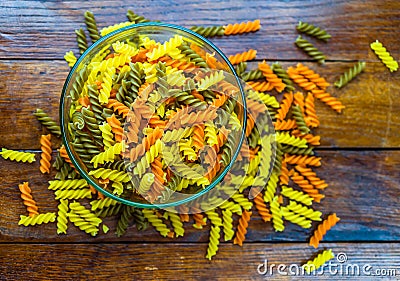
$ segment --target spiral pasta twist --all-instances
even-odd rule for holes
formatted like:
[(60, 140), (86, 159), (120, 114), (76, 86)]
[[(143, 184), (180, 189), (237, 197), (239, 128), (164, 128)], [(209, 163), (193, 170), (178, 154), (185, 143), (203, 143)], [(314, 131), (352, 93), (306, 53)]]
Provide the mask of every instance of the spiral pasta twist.
[(192, 49), (189, 47), (191, 46), (186, 43), (183, 43), (182, 45), (177, 48), (185, 55), (185, 59), (186, 59), (190, 62), (195, 64), (197, 66), (203, 68), (208, 68), (208, 66), (205, 60), (198, 54)]
[(305, 205), (311, 206), (313, 201), (313, 198), (307, 194), (304, 193), (300, 191), (294, 190), (293, 188), (286, 186), (282, 186), (281, 194), (286, 197), (292, 200), (294, 200), (301, 203)]
[(127, 16), (129, 20), (133, 23), (138, 23), (149, 22), (150, 20), (133, 12), (132, 10), (128, 10), (127, 12)]
[(104, 106), (107, 108), (111, 108), (116, 112), (122, 116), (124, 118), (127, 116), (130, 110), (129, 108), (122, 103), (117, 100), (113, 99), (108, 99), (108, 103)]
[(25, 183), (19, 184), (19, 189), (21, 193), (21, 197), (25, 206), (26, 206), (30, 217), (31, 217), (35, 216), (39, 214), (37, 204), (35, 200), (33, 199), (30, 188), (28, 182), (23, 182)]
[(318, 118), (316, 114), (314, 99), (314, 96), (310, 93), (308, 93), (305, 99), (305, 111), (306, 115), (305, 119), (307, 126), (315, 128), (319, 126), (320, 123)]
[(68, 206), (68, 200), (61, 199), (59, 204), (58, 204), (57, 223), (57, 234), (66, 234), (68, 226), (67, 227), (68, 221), (67, 214), (69, 209)]
[(295, 183), (305, 192), (311, 197), (312, 197), (315, 202), (319, 203), (322, 198), (326, 197), (322, 194), (320, 194), (318, 189), (314, 188), (314, 186), (310, 184), (310, 182), (302, 176), (295, 172), (291, 176), (291, 178), (293, 181)]
[(124, 133), (123, 129), (121, 126), (121, 122), (116, 118), (114, 114), (110, 117), (106, 118), (107, 122), (111, 127), (112, 132), (114, 133), (114, 137), (116, 142), (122, 142), (123, 137)]
[(242, 246), (245, 239), (245, 236), (247, 232), (248, 223), (250, 220), (252, 213), (252, 212), (244, 210), (239, 222), (235, 238), (234, 239), (234, 244), (239, 244), (237, 245)]
[(311, 226), (311, 220), (309, 220), (306, 218), (290, 210), (286, 207), (282, 207), (281, 209), (282, 215), (286, 220), (298, 225), (303, 228), (310, 228)]
[(50, 117), (41, 109), (36, 109), (36, 113), (35, 111), (33, 114), (43, 126), (44, 126), (53, 134), (57, 136), (61, 136), (61, 133), (60, 126), (58, 126), (56, 122)]
[(322, 90), (316, 89), (315, 89), (311, 91), (314, 97), (317, 98), (323, 102), (336, 111), (340, 113), (345, 107), (338, 99), (332, 96), (328, 93)]
[(206, 76), (198, 82), (197, 86), (197, 90), (199, 91), (203, 91), (206, 90), (212, 86), (225, 79), (224, 72), (224, 71), (220, 70), (222, 71), (216, 71), (211, 73), (210, 75)]
[(365, 69), (366, 63), (364, 62), (358, 62), (355, 64), (340, 76), (338, 80), (334, 82), (334, 84), (337, 88), (341, 88), (347, 84), (352, 80)]
[(189, 28), (191, 29), (191, 30), (199, 34), (204, 37), (208, 37), (223, 36), (224, 34), (224, 28), (221, 26), (210, 26), (206, 27), (202, 26), (193, 26)]
[(210, 238), (207, 250), (206, 259), (207, 257), (210, 261), (214, 255), (215, 256), (218, 250), (219, 241), (220, 237), (220, 228), (218, 225), (215, 225), (211, 226), (210, 234)]
[(228, 209), (222, 210), (223, 224), (224, 240), (227, 241), (231, 240), (233, 237), (235, 233), (233, 229), (233, 224), (232, 212)]
[(289, 205), (286, 206), (287, 209), (308, 219), (315, 221), (319, 221), (323, 220), (321, 218), (322, 213), (320, 211), (316, 211), (312, 209), (297, 203), (295, 201), (291, 201), (290, 200)]
[(71, 189), (66, 189), (62, 190), (57, 190), (55, 191), (56, 199), (55, 197), (56, 200), (61, 199), (75, 199), (92, 198), (92, 194), (90, 189), (79, 189), (75, 190)]
[(81, 27), (81, 29), (75, 31), (77, 37), (76, 38), (80, 52), (80, 54), (83, 54), (84, 52), (88, 47), (86, 36), (84, 31)]
[(107, 149), (111, 147), (115, 144), (114, 137), (111, 131), (112, 128), (111, 127), (108, 123), (104, 122), (103, 123), (102, 125), (99, 125), (99, 130), (101, 131), (103, 140), (104, 148)]
[(276, 195), (270, 203), (270, 207), (272, 218), (273, 226), (275, 230), (280, 232), (284, 230), (284, 226), (282, 218), (282, 212), (279, 201), (277, 196)]
[(179, 215), (176, 213), (167, 211), (163, 214), (171, 221), (171, 223), (175, 233), (176, 237), (179, 237), (184, 235), (184, 230), (182, 222), (180, 219)]
[(91, 39), (93, 43), (100, 39), (100, 35), (98, 30), (96, 21), (94, 16), (92, 12), (90, 11), (86, 11), (84, 14), (85, 19), (85, 23)]
[(94, 168), (97, 168), (99, 164), (103, 164), (106, 162), (113, 162), (116, 156), (121, 154), (121, 153), (125, 151), (125, 144), (123, 140), (122, 142), (118, 143), (116, 143), (112, 146), (108, 148), (103, 152), (94, 156), (90, 162), (93, 163)]
[[(206, 109), (207, 105), (205, 102), (195, 97), (194, 95), (184, 91), (180, 92), (178, 92), (172, 95), (178, 101), (182, 102), (187, 105), (190, 106), (197, 108), (201, 110), (202, 110)], [(169, 74), (168, 78), (170, 76)]]
[(52, 151), (51, 144), (51, 135), (49, 134), (47, 135), (42, 135), (40, 139), (41, 148), (42, 154), (41, 152), (40, 166), (40, 170), (43, 174), (46, 173), (50, 173), (50, 169), (51, 165), (50, 160), (51, 162), (51, 155)]
[(331, 35), (327, 33), (328, 32), (324, 30), (319, 27), (313, 25), (305, 22), (299, 21), (299, 22), (296, 28), (299, 31), (307, 34), (316, 38), (324, 41), (328, 41), (331, 37)]
[(310, 273), (316, 270), (330, 260), (334, 258), (334, 254), (333, 254), (331, 249), (327, 250), (325, 250), (312, 260), (308, 261), (307, 262), (307, 263), (302, 266), (307, 273)]
[(175, 36), (168, 41), (167, 41), (163, 44), (155, 48), (150, 52), (146, 54), (150, 61), (156, 60), (161, 57), (167, 54), (172, 50), (175, 48), (179, 47), (182, 43), (183, 41), (183, 37), (178, 35), (175, 35)]
[(26, 152), (22, 152), (13, 150), (5, 149), (7, 148), (2, 148), (2, 150), (0, 153), (0, 154), (4, 159), (13, 161), (22, 162), (26, 162), (31, 163), (36, 161), (35, 156), (35, 154)]
[(99, 218), (93, 213), (88, 209), (87, 209), (82, 205), (78, 202), (75, 201), (69, 204), (70, 212), (78, 215), (87, 222), (94, 226), (98, 227), (102, 221), (100, 218)]
[(144, 216), (148, 221), (162, 236), (167, 237), (170, 232), (170, 230), (165, 223), (163, 223), (161, 219), (159, 219), (157, 215), (154, 212), (154, 210), (148, 209), (143, 209), (142, 212)]
[(282, 130), (284, 131), (293, 129), (297, 127), (296, 120), (292, 119), (288, 119), (290, 120), (277, 120), (274, 124), (275, 130)]
[(302, 75), (311, 82), (313, 83), (321, 89), (325, 90), (330, 84), (322, 77), (306, 66), (300, 63), (298, 63), (296, 67), (296, 70), (299, 75)]
[(255, 206), (257, 210), (264, 222), (266, 222), (270, 221), (272, 216), (267, 207), (263, 198), (263, 194), (260, 192), (254, 197), (253, 201)]
[(326, 56), (320, 51), (311, 43), (307, 40), (303, 38), (299, 35), (296, 40), (295, 43), (299, 48), (305, 51), (308, 55), (322, 64), (325, 63)]
[(116, 235), (119, 237), (121, 237), (126, 231), (130, 222), (132, 221), (133, 217), (133, 213), (134, 209), (132, 206), (124, 205), (122, 207), (122, 211), (118, 220), (116, 230)]
[(277, 186), (279, 179), (278, 174), (276, 173), (271, 173), (271, 175), (267, 184), (264, 196), (264, 201), (267, 202), (271, 203), (272, 202), (275, 195)]
[(155, 175), (152, 173), (148, 173), (144, 174), (140, 181), (140, 183), (137, 191), (138, 191), (139, 194), (144, 195), (149, 191), (152, 184), (154, 183), (155, 179)]
[(56, 218), (56, 214), (54, 212), (51, 212), (47, 213), (43, 213), (36, 215), (32, 217), (28, 216), (20, 215), (20, 219), (18, 223), (18, 225), (30, 226), (39, 225), (45, 223), (54, 222)]
[(320, 223), (310, 239), (309, 245), (315, 247), (313, 248), (318, 248), (320, 242), (323, 238), (324, 235), (335, 225), (341, 220), (337, 217), (336, 213), (334, 213), (330, 215), (321, 223)]
[(382, 44), (382, 43), (377, 40), (376, 41), (370, 44), (370, 47), (386, 66), (390, 71), (391, 72), (397, 71), (398, 67), (398, 63), (390, 54), (387, 50)]
[(243, 209), (248, 211), (251, 210), (252, 206), (253, 206), (252, 202), (247, 199), (243, 194), (239, 193), (234, 193), (231, 198), (240, 205)]
[(249, 61), (255, 59), (257, 52), (257, 51), (253, 49), (249, 49), (249, 50), (244, 52), (229, 56), (229, 61), (234, 65), (241, 63), (239, 62), (244, 62)]
[(224, 27), (224, 35), (233, 35), (245, 33), (254, 32), (260, 29), (261, 25), (260, 26), (260, 21), (258, 18), (257, 20), (245, 22), (237, 23), (233, 24), (229, 24), (225, 26)]
[(296, 125), (299, 130), (301, 133), (302, 134), (306, 134), (310, 132), (310, 130), (307, 125), (303, 114), (299, 105), (292, 105), (292, 116), (296, 122)]
[(89, 174), (90, 175), (94, 176), (95, 178), (108, 179), (114, 181), (122, 182), (126, 182), (130, 181), (131, 178), (130, 175), (125, 172), (121, 171), (114, 170), (102, 168), (98, 168), (100, 169), (90, 171)]
[(292, 81), (287, 73), (283, 68), (279, 62), (275, 62), (277, 63), (273, 63), (271, 66), (272, 71), (280, 78), (285, 85), (285, 90), (289, 92), (295, 91), (293, 90), (295, 89), (294, 86), (293, 81)]
[(263, 75), (266, 79), (278, 92), (282, 92), (285, 88), (286, 86), (282, 81), (273, 71), (268, 64), (264, 61), (263, 62), (258, 64), (258, 68), (263, 74)]
[(243, 80), (247, 82), (257, 80), (264, 78), (263, 73), (258, 69), (254, 70), (253, 70), (246, 72), (244, 72), (240, 75)]
[(76, 56), (74, 55), (73, 51), (69, 51), (65, 53), (64, 58), (65, 60), (71, 68), (73, 67), (77, 60)]
[(51, 190), (57, 190), (76, 189), (80, 189), (84, 188), (88, 186), (88, 184), (85, 179), (74, 179), (72, 180), (57, 180), (49, 181), (49, 184), (48, 189)]
[(307, 141), (304, 139), (299, 138), (294, 136), (287, 132), (277, 132), (276, 135), (276, 140), (277, 142), (282, 144), (286, 144), (299, 147), (300, 148), (306, 148), (307, 146)]
[(155, 159), (163, 150), (164, 146), (164, 144), (161, 140), (157, 140), (154, 145), (151, 146), (148, 151), (146, 151), (145, 155), (142, 157), (140, 159), (136, 164), (135, 168), (133, 169), (133, 173), (138, 176), (141, 177), (144, 173), (146, 169), (150, 167), (150, 165)]
[(298, 85), (305, 90), (308, 91), (312, 90), (316, 88), (316, 84), (310, 81), (303, 76), (304, 75), (299, 74), (297, 70), (293, 67), (289, 67), (287, 71), (288, 74), (291, 79)]
[[(121, 42), (122, 41), (118, 41), (114, 43), (113, 42), (112, 46), (115, 52), (115, 54), (122, 54), (127, 55), (131, 57), (136, 55), (139, 51), (137, 48), (125, 43)], [(125, 66), (127, 71), (130, 68), (127, 66)]]
[(276, 117), (279, 120), (284, 120), (286, 116), (289, 111), (294, 98), (293, 95), (293, 93), (289, 92), (291, 93), (285, 93), (283, 96), (282, 103), (281, 101), (280, 107), (277, 112)]
[(285, 153), (295, 155), (313, 155), (314, 153), (313, 151), (314, 147), (312, 146), (310, 146), (306, 148), (300, 148), (288, 145), (282, 145), (282, 151)]
[(100, 217), (101, 218), (112, 216), (114, 216), (120, 213), (122, 205), (120, 204), (115, 204), (117, 205), (112, 205), (109, 207), (105, 207), (107, 208), (100, 209), (95, 212), (96, 216)]
[(85, 221), (84, 219), (80, 217), (80, 215), (71, 210), (68, 214), (68, 217), (71, 222), (77, 227), (81, 230), (92, 236), (96, 236), (98, 232), (98, 227), (94, 225), (89, 222)]

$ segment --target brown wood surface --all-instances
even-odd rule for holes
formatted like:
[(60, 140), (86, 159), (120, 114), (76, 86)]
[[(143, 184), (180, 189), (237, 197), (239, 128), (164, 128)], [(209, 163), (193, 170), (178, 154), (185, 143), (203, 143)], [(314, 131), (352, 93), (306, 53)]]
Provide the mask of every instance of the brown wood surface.
[[(224, 25), (230, 23), (261, 19), (262, 28), (259, 32), (238, 36), (213, 38), (212, 41), (228, 55), (252, 48), (257, 50), (257, 61), (280, 62), (286, 67), (302, 62), (319, 73), (332, 83), (357, 60), (367, 61), (365, 72), (341, 90), (330, 86), (327, 91), (340, 99), (346, 107), (343, 114), (337, 114), (318, 101), (317, 110), (322, 125), (315, 132), (321, 136), (322, 145), (317, 152), (323, 159), (323, 166), (315, 171), (331, 185), (325, 191), (326, 198), (315, 207), (326, 214), (336, 211), (341, 220), (325, 237), (320, 249), (332, 248), (335, 254), (346, 253), (350, 263), (359, 265), (370, 264), (376, 269), (396, 269), (397, 277), (379, 277), (379, 280), (398, 280), (400, 273), (400, 210), (400, 132), (400, 72), (390, 73), (370, 49), (369, 44), (378, 38), (396, 59), (400, 60), (400, 2), (395, 0), (379, 1), (266, 1), (262, 0), (248, 1), (170, 1), (66, 1), (2, 0), (0, 4), (0, 127), (0, 147), (33, 151), (38, 155), (40, 135), (47, 132), (31, 114), (37, 108), (42, 108), (58, 121), (58, 104), (63, 84), (69, 70), (63, 59), (65, 52), (71, 50), (78, 54), (74, 30), (85, 26), (83, 22), (83, 12), (88, 9), (94, 12), (100, 28), (126, 20), (126, 10), (130, 9), (148, 18), (189, 27), (193, 25)], [(378, 280), (377, 276), (353, 277), (331, 274), (315, 277), (282, 276), (276, 273), (272, 276), (262, 276), (257, 273), (257, 266), (267, 258), (270, 263), (301, 264), (318, 252), (306, 245), (311, 231), (289, 224), (283, 233), (276, 234), (270, 225), (263, 222), (255, 210), (243, 248), (223, 242), (216, 257), (211, 262), (204, 258), (207, 247), (209, 225), (200, 231), (192, 228), (192, 223), (186, 224), (184, 237), (177, 239), (162, 238), (152, 228), (138, 233), (134, 226), (130, 226), (125, 236), (118, 238), (114, 235), (116, 218), (106, 218), (105, 223), (111, 228), (110, 233), (93, 238), (69, 224), (68, 235), (57, 235), (55, 223), (27, 228), (18, 226), (18, 215), (26, 213), (18, 189), (19, 182), (29, 181), (41, 212), (56, 211), (56, 202), (52, 191), (47, 190), (47, 183), (55, 175), (40, 175), (38, 162), (24, 165), (0, 159), (0, 280), (278, 280)], [(333, 36), (328, 44), (310, 39), (328, 57), (326, 65), (315, 64), (293, 44), (298, 34), (295, 27), (299, 19), (325, 28)], [(60, 141), (54, 138), (53, 149), (59, 148)], [(257, 62), (248, 65), (255, 68)]]
[[(353, 244), (345, 243), (338, 243), (322, 244), (320, 249), (331, 248), (335, 254), (346, 255), (347, 261), (342, 263), (332, 259), (331, 274), (327, 266), (323, 275), (286, 276), (278, 272), (277, 266), (283, 263), (286, 267), (281, 267), (280, 272), (288, 273), (288, 266), (294, 272), (295, 266), (299, 266), (308, 260), (315, 252), (308, 247), (300, 244), (285, 244), (259, 243), (245, 244), (242, 249), (238, 246), (224, 243), (220, 247), (220, 251), (215, 259), (211, 261), (204, 259), (206, 243), (195, 244), (191, 243), (179, 244), (118, 243), (111, 244), (3, 244), (0, 249), (0, 253), (7, 262), (0, 263), (0, 271), (4, 280), (120, 280), (276, 280), (361, 280), (394, 280), (394, 276), (371, 276), (378, 272), (388, 274), (394, 270), (398, 275), (400, 271), (400, 243), (383, 243), (378, 245), (369, 243), (359, 243), (356, 249)], [(266, 264), (265, 259), (269, 267), (275, 263), (271, 276), (268, 272), (264, 275), (259, 273), (257, 269), (260, 264)], [(360, 268), (360, 277), (353, 268)], [(258, 270), (262, 273), (265, 267), (263, 266)]]

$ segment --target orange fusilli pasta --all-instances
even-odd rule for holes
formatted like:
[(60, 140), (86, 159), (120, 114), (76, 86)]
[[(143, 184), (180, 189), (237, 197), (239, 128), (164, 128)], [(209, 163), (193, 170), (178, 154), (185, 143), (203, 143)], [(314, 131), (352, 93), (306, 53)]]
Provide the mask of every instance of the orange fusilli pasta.
[(224, 26), (224, 34), (227, 35), (232, 35), (245, 33), (254, 32), (260, 29), (261, 25), (260, 24), (260, 20), (257, 19), (257, 20), (246, 22), (231, 24), (226, 25), (228, 26)]
[(50, 169), (51, 165), (50, 160), (51, 162), (51, 155), (52, 151), (51, 144), (51, 134), (47, 134), (49, 135), (42, 135), (40, 139), (41, 148), (42, 154), (41, 152), (40, 167), (40, 171), (43, 173), (50, 173)]
[(253, 60), (256, 56), (257, 51), (253, 49), (251, 49), (249, 50), (244, 52), (229, 56), (229, 60), (233, 65), (238, 64), (241, 62), (245, 62), (251, 60)]
[(313, 235), (310, 239), (309, 245), (315, 247), (313, 248), (318, 248), (319, 244), (323, 237), (327, 232), (329, 230), (341, 220), (337, 217), (336, 213), (334, 213), (330, 215), (320, 224), (319, 224)]
[(252, 213), (252, 212), (245, 210), (244, 210), (240, 219), (239, 218), (239, 222), (235, 238), (233, 239), (234, 244), (239, 244), (237, 245), (242, 246), (245, 239), (245, 236), (247, 232), (248, 223), (250, 220)]

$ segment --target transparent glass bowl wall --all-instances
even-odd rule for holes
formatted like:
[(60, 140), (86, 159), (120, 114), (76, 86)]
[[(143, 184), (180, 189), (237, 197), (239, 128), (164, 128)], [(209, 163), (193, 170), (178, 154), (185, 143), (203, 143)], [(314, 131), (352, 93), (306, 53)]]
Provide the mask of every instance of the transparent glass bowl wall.
[[(244, 90), (234, 70), (227, 57), (212, 43), (208, 40), (192, 31), (176, 25), (157, 23), (144, 23), (134, 25), (118, 30), (103, 37), (88, 48), (85, 52), (79, 59), (70, 72), (63, 87), (60, 103), (60, 115), (62, 135), (63, 141), (69, 156), (74, 165), (81, 175), (88, 183), (107, 196), (128, 205), (143, 208), (151, 208), (156, 207), (140, 196), (120, 197), (115, 195), (101, 186), (96, 179), (88, 174), (88, 169), (74, 149), (70, 132), (68, 126), (70, 119), (69, 115), (71, 103), (70, 91), (79, 71), (86, 65), (88, 65), (95, 55), (106, 46), (114, 43), (118, 41), (124, 41), (128, 39), (133, 42), (140, 36), (148, 36), (149, 38), (162, 43), (177, 35), (182, 36), (188, 42), (196, 44), (203, 50), (214, 57), (218, 61), (219, 68), (231, 74), (234, 80), (232, 84), (241, 91), (237, 97), (237, 102), (242, 105), (244, 113), (246, 111)], [(175, 206), (188, 202), (205, 194), (219, 183), (229, 170), (232, 164), (236, 159), (244, 139), (245, 133), (244, 129), (241, 132), (233, 151), (230, 164), (226, 166), (222, 172), (205, 188), (196, 193), (177, 201), (164, 204), (157, 204), (157, 207), (164, 208)], [(240, 119), (242, 129), (246, 126), (246, 114)]]

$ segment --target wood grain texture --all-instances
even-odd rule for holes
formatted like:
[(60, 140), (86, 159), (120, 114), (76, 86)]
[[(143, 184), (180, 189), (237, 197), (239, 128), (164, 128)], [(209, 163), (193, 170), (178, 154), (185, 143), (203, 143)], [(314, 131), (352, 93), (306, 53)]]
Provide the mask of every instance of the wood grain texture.
[[(255, 243), (245, 245), (246, 251), (236, 245), (222, 244), (216, 257), (211, 262), (204, 258), (206, 244), (147, 244), (135, 243), (133, 244), (103, 244), (99, 245), (87, 244), (26, 244), (18, 245), (2, 244), (0, 250), (0, 254), (3, 258), (0, 262), (0, 269), (2, 280), (150, 280), (292, 280), (361, 280), (396, 280), (396, 277), (384, 277), (370, 276), (379, 270), (388, 274), (389, 270), (399, 276), (400, 272), (400, 243), (383, 243), (378, 245), (369, 243), (360, 243), (355, 248), (352, 244), (342, 243), (322, 244), (320, 248), (329, 248), (337, 255), (345, 253), (348, 259), (346, 263), (342, 263), (332, 260), (332, 274), (326, 266), (323, 275), (313, 276), (287, 276), (279, 274), (277, 267), (280, 263), (286, 266), (280, 268), (280, 272), (288, 272), (288, 266), (294, 271), (296, 266), (300, 266), (317, 252), (306, 245), (290, 244)], [(257, 269), (260, 264), (265, 264), (266, 259), (269, 266), (275, 264), (271, 275), (269, 270), (265, 275), (260, 274)], [(360, 269), (360, 276), (356, 275), (352, 267)], [(265, 270), (263, 265), (260, 270)]]
[[(316, 103), (317, 113), (321, 121), (321, 127), (315, 131), (321, 135), (322, 146), (327, 147), (400, 147), (400, 114), (396, 114), (400, 111), (400, 73), (390, 73), (380, 62), (368, 63), (364, 73), (340, 90), (334, 88), (333, 83), (353, 63), (349, 62), (332, 62), (320, 67), (315, 63), (304, 63), (328, 80), (332, 85), (326, 90), (334, 96), (338, 97), (346, 107), (343, 114), (338, 114), (318, 100)], [(32, 114), (36, 108), (42, 108), (58, 121), (59, 100), (64, 81), (67, 76), (69, 69), (65, 62), (53, 61), (1, 61), (0, 66), (0, 72), (3, 78), (0, 82), (0, 122), (3, 126), (0, 132), (0, 147), (6, 147), (12, 149), (38, 149), (40, 134), (47, 133)], [(282, 63), (285, 68), (296, 65), (296, 62)], [(257, 68), (257, 63), (249, 63), (249, 69)]]
[[(323, 157), (323, 166), (315, 170), (319, 176), (326, 180), (330, 186), (325, 190), (326, 198), (319, 204), (313, 204), (316, 209), (321, 211), (326, 215), (335, 211), (341, 219), (340, 223), (327, 233), (323, 241), (400, 241), (400, 212), (398, 207), (400, 203), (399, 195), (400, 191), (400, 151), (383, 151), (379, 152), (355, 151), (319, 151), (318, 155)], [(22, 202), (17, 186), (24, 181), (29, 181), (34, 199), (38, 202), (39, 212), (52, 212), (57, 211), (56, 202), (52, 191), (47, 190), (47, 181), (52, 179), (52, 175), (40, 175), (39, 170), (39, 163), (31, 164), (20, 164), (0, 159), (0, 176), (3, 180), (0, 185), (0, 208), (2, 212), (0, 219), (0, 242), (72, 242), (76, 241), (87, 242), (121, 241), (184, 242), (208, 242), (209, 225), (203, 230), (197, 230), (192, 227), (193, 222), (186, 224), (186, 232), (183, 238), (172, 240), (168, 238), (163, 238), (152, 229), (139, 233), (134, 226), (130, 226), (125, 236), (118, 238), (114, 235), (117, 218), (107, 218), (104, 223), (112, 229), (107, 235), (102, 234), (94, 238), (80, 231), (70, 223), (67, 235), (56, 235), (56, 224), (27, 227), (17, 226), (19, 214), (25, 214), (26, 210)], [(274, 233), (270, 223), (264, 223), (255, 210), (254, 215), (249, 225), (248, 233), (246, 241), (255, 242), (281, 241), (302, 242), (307, 242), (312, 230), (305, 230), (288, 222), (284, 233)]]
[[(294, 46), (294, 41), (298, 34), (295, 27), (299, 20), (309, 22), (326, 29), (332, 36), (332, 40), (327, 44), (314, 41), (330, 60), (350, 60), (371, 59), (377, 61), (375, 56), (369, 56), (369, 44), (379, 38), (396, 58), (400, 58), (400, 47), (397, 43), (400, 21), (398, 14), (400, 4), (397, 0), (376, 1), (372, 0), (366, 1), (265, 1), (261, 0), (251, 1), (207, 1), (194, 0), (189, 2), (168, 0), (154, 1), (139, 0), (132, 3), (124, 1), (96, 1), (84, 2), (75, 0), (63, 2), (23, 1), (3, 0), (0, 5), (2, 12), (0, 19), (0, 58), (60, 59), (66, 51), (73, 50), (78, 53), (75, 41), (74, 30), (84, 26), (83, 13), (88, 9), (92, 10), (101, 28), (127, 20), (125, 13), (129, 8), (148, 18), (189, 27), (195, 25), (222, 25), (260, 18), (263, 27), (259, 32), (238, 37), (225, 37), (212, 39), (226, 53), (234, 53), (249, 48), (258, 49), (260, 57), (272, 59), (301, 60), (309, 58)], [(374, 14), (374, 21), (370, 18), (371, 11), (380, 11)]]

